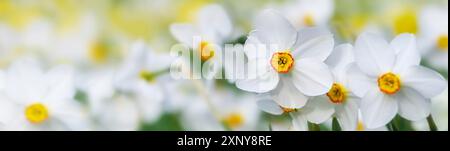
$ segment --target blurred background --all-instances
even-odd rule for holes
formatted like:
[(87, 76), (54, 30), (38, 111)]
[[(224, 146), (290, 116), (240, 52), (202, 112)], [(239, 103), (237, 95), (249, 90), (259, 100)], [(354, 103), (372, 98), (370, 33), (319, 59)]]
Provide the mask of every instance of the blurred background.
[[(397, 34), (407, 32), (416, 34), (419, 40), (420, 49), (423, 54), (423, 65), (437, 70), (448, 79), (448, 0), (319, 0), (251, 0), (120, 0), (0, 0), (0, 70), (4, 70), (14, 61), (24, 56), (32, 56), (37, 58), (49, 67), (61, 64), (68, 64), (76, 67), (81, 83), (91, 80), (100, 81), (108, 76), (102, 74), (111, 72), (125, 60), (133, 43), (139, 40), (143, 41), (155, 51), (162, 53), (168, 53), (172, 45), (178, 43), (169, 30), (170, 25), (176, 23), (190, 23), (195, 22), (197, 12), (203, 7), (212, 4), (218, 4), (225, 8), (232, 21), (234, 30), (229, 41), (238, 41), (250, 32), (254, 17), (263, 10), (269, 8), (277, 9), (299, 28), (310, 26), (326, 26), (335, 33), (337, 43), (353, 43), (357, 35), (364, 31), (373, 31), (384, 35), (387, 39), (391, 39)], [(213, 88), (199, 86), (205, 82), (195, 80), (174, 82), (170, 80), (160, 81), (163, 91), (164, 101), (152, 119), (143, 121), (141, 113), (134, 113), (137, 105), (119, 105), (110, 111), (118, 116), (101, 116), (93, 112), (90, 106), (89, 96), (92, 85), (79, 85), (77, 100), (85, 104), (88, 116), (88, 123), (93, 130), (257, 130), (284, 129), (286, 121), (283, 117), (274, 117), (261, 112), (255, 106), (256, 97), (249, 94), (244, 93), (225, 81), (217, 81)], [(440, 130), (448, 130), (448, 91), (433, 100), (433, 115)], [(407, 123), (405, 129), (428, 130), (426, 121)], [(133, 101), (133, 98), (111, 95), (106, 101)], [(323, 130), (329, 129), (327, 124), (323, 124)]]

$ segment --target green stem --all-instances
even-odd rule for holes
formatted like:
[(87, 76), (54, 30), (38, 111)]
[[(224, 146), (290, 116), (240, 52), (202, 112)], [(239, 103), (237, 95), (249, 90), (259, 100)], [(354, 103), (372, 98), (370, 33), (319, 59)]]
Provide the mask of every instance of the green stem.
[(438, 131), (438, 129), (436, 125), (432, 116), (433, 115), (431, 115), (427, 117), (427, 121), (430, 129), (430, 131)]
[(308, 123), (309, 130), (312, 131), (321, 131), (320, 126), (320, 125), (312, 123)]
[(342, 131), (342, 129), (336, 117), (333, 117), (332, 122), (332, 130), (335, 131)]
[(391, 121), (388, 126), (391, 132), (392, 131), (399, 131), (398, 127), (395, 125), (395, 121)]

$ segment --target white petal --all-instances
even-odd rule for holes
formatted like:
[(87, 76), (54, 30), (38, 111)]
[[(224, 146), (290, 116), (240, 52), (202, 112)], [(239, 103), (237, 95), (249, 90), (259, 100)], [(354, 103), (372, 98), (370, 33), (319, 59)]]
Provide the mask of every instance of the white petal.
[(364, 34), (360, 35), (356, 41), (355, 48), (355, 59), (357, 64), (363, 72), (372, 76), (378, 76), (387, 72), (391, 71), (394, 65), (395, 61), (395, 53), (389, 45), (387, 41), (383, 39), (380, 36), (367, 33), (362, 33)]
[(137, 87), (137, 97), (136, 99), (138, 107), (143, 118), (146, 122), (152, 123), (156, 121), (160, 116), (162, 112), (163, 103), (164, 97), (163, 92), (159, 85), (153, 84), (149, 84), (146, 82), (142, 81), (142, 83), (139, 83)]
[(268, 47), (259, 40), (255, 34), (257, 32), (252, 32), (248, 38), (247, 39), (244, 47), (244, 51), (248, 59), (248, 60), (259, 59), (267, 59), (271, 57), (270, 55), (272, 54)]
[(301, 58), (299, 59), (308, 58), (312, 58), (317, 59), (323, 61), (325, 61), (327, 58), (331, 53), (334, 47), (334, 39), (332, 34), (327, 30), (320, 28), (305, 28), (307, 29), (300, 30), (298, 33), (297, 41), (294, 47), (294, 54), (295, 58)]
[(399, 114), (406, 119), (413, 121), (416, 121), (424, 119), (428, 116), (430, 115), (431, 109), (431, 104), (430, 100), (425, 99), (420, 93), (412, 89), (408, 88), (404, 88), (403, 90), (399, 92), (396, 96), (396, 98), (399, 102)]
[(335, 113), (334, 104), (332, 104), (326, 96), (317, 96), (319, 97), (315, 97), (309, 101), (306, 107), (304, 112), (308, 121), (309, 121), (316, 124), (320, 124), (324, 122), (329, 119)]
[(236, 81), (236, 86), (240, 89), (251, 92), (259, 93), (263, 93), (268, 92), (276, 88), (277, 84), (278, 86), (279, 78), (278, 73), (275, 72), (270, 66), (267, 62), (266, 60), (252, 60), (254, 61), (250, 61), (247, 65), (249, 68), (248, 74), (246, 78), (247, 79), (240, 79)]
[(276, 120), (272, 120), (268, 122), (270, 122), (270, 127), (272, 131), (288, 131), (292, 130), (292, 120), (279, 120), (281, 121)]
[[(209, 5), (202, 8), (199, 12), (198, 16), (199, 20), (198, 21), (198, 25), (202, 33), (206, 34), (211, 38), (215, 37), (219, 39), (225, 40), (225, 38), (229, 37), (232, 31), (232, 25), (231, 20), (223, 7), (222, 6), (213, 4), (214, 5)], [(220, 40), (215, 42), (220, 42), (221, 44)]]
[(291, 114), (292, 122), (292, 127), (294, 131), (307, 131), (309, 130), (308, 126), (308, 122), (306, 117), (305, 115), (300, 113), (301, 112), (296, 112), (298, 113), (293, 113)]
[(303, 93), (308, 96), (316, 96), (321, 95), (326, 93), (330, 90), (333, 83), (333, 77), (331, 72), (326, 64), (320, 61), (312, 59), (302, 59), (295, 62), (295, 67), (293, 71), (293, 75), (292, 79), (295, 86)]
[(75, 131), (81, 131), (88, 130), (88, 117), (82, 109), (81, 104), (77, 103), (74, 99), (69, 101), (65, 101), (65, 103), (54, 106), (50, 106), (48, 107), (52, 109), (52, 115), (54, 119), (56, 119), (62, 123), (68, 130)]
[(272, 45), (276, 46), (275, 51), (286, 50), (290, 49), (296, 43), (297, 33), (294, 27), (281, 15), (273, 10), (265, 11), (257, 17), (255, 25), (256, 31), (255, 33), (260, 41), (267, 45)]
[(391, 42), (391, 46), (396, 52), (397, 56), (395, 66), (393, 70), (393, 72), (398, 73), (400, 73), (411, 66), (415, 66), (420, 64), (421, 58), (420, 54), (417, 48), (417, 42), (415, 36), (412, 34), (402, 34), (398, 36)]
[(258, 108), (265, 112), (275, 115), (279, 115), (283, 114), (283, 111), (281, 107), (275, 102), (272, 99), (268, 98), (261, 98), (263, 99), (259, 99), (257, 103)]
[(430, 69), (420, 66), (413, 66), (404, 71), (405, 72), (400, 75), (400, 77), (403, 83), (404, 87), (409, 87), (414, 89), (418, 92), (420, 93), (427, 98), (431, 98), (436, 96), (442, 93), (447, 87), (447, 82), (444, 77), (443, 77), (438, 73)]
[(325, 62), (332, 70), (337, 71), (341, 71), (345, 68), (350, 64), (354, 62), (355, 59), (354, 58), (353, 46), (350, 44), (342, 44), (338, 46), (337, 46), (331, 54), (325, 61)]
[(347, 70), (348, 78), (348, 84), (352, 92), (359, 97), (364, 97), (368, 91), (372, 88), (377, 87), (377, 84), (376, 79), (371, 78), (362, 72), (356, 64), (351, 64), (348, 71)]
[(0, 70), (0, 91), (3, 91), (5, 87), (6, 73), (5, 72)]
[(291, 78), (281, 78), (281, 79), (276, 89), (273, 91), (271, 93), (274, 100), (276, 102), (281, 106), (286, 108), (297, 109), (302, 108), (306, 103), (308, 99), (308, 97), (304, 95), (293, 85), (292, 80)]
[(390, 96), (386, 95), (377, 89), (375, 88), (376, 89), (371, 89), (363, 98), (361, 104), (361, 111), (363, 120), (366, 125), (368, 129), (378, 128), (387, 124), (394, 118), (398, 111), (398, 103), (393, 96)]
[(190, 47), (193, 47), (194, 37), (196, 36), (200, 36), (199, 32), (193, 25), (189, 24), (174, 24), (170, 26), (170, 31), (172, 35), (173, 36), (174, 36), (177, 41), (181, 43)]
[(12, 101), (19, 101), (16, 103), (29, 103), (35, 101), (42, 101), (43, 98), (47, 89), (46, 81), (44, 79), (44, 74), (41, 69), (39, 65), (33, 60), (26, 58), (27, 59), (20, 60), (11, 65), (7, 71), (5, 89), (5, 93), (8, 98), (12, 99)]
[(136, 130), (139, 126), (139, 115), (137, 105), (132, 101), (123, 97), (121, 98), (117, 98), (108, 104), (104, 106), (105, 108), (101, 111), (103, 111), (98, 117), (100, 121), (102, 128), (103, 129), (115, 131), (131, 131)]
[(48, 72), (45, 80), (49, 81), (48, 82), (48, 91), (43, 101), (47, 102), (48, 103), (57, 103), (66, 100), (70, 100), (74, 97), (75, 93), (74, 79), (73, 76), (73, 69), (69, 67), (65, 66), (60, 66), (53, 69)]
[(340, 105), (336, 107), (336, 112), (335, 114), (337, 118), (342, 129), (342, 130), (347, 131), (355, 131), (358, 124), (358, 105), (357, 101), (353, 100), (348, 100), (342, 105)]

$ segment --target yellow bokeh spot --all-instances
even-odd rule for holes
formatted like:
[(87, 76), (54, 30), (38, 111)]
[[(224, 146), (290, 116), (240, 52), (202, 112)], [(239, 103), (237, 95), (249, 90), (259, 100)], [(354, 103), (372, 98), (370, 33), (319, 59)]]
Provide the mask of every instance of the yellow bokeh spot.
[(332, 103), (339, 104), (344, 103), (346, 101), (348, 93), (344, 86), (340, 84), (336, 83), (334, 83), (330, 91), (326, 94), (329, 98)]
[(315, 22), (314, 16), (311, 14), (306, 14), (305, 17), (304, 15), (302, 20), (304, 25), (308, 26), (310, 27), (315, 26), (316, 23)]
[(177, 14), (176, 21), (181, 22), (191, 22), (197, 20), (197, 14), (200, 9), (204, 6), (205, 6), (211, 2), (211, 0), (195, 0), (193, 1), (187, 1), (183, 3), (179, 3), (181, 4), (179, 8), (176, 10), (178, 10)]
[[(133, 10), (128, 9), (119, 7), (114, 7), (109, 13), (109, 17), (113, 28), (124, 33), (132, 38), (151, 38), (160, 27), (158, 27), (154, 20), (150, 18), (158, 18), (153, 14), (148, 12), (148, 10), (133, 9)], [(164, 21), (161, 17), (160, 22)]]
[(289, 73), (294, 64), (294, 59), (288, 50), (284, 52), (280, 52), (274, 53), (271, 59), (271, 64), (273, 68), (274, 69), (279, 73)]
[(199, 45), (200, 53), (201, 57), (201, 61), (206, 61), (214, 57), (215, 55), (215, 51), (212, 44), (210, 42), (202, 41)]
[(106, 43), (104, 42), (95, 42), (91, 44), (89, 51), (89, 58), (95, 63), (105, 63), (107, 61), (108, 57), (108, 47)]
[(156, 74), (155, 74), (151, 72), (146, 70), (142, 70), (139, 74), (139, 77), (145, 81), (149, 83), (153, 83), (154, 82), (156, 78)]
[(401, 89), (401, 82), (400, 77), (392, 73), (387, 73), (378, 78), (378, 85), (381, 91), (385, 93), (390, 95), (395, 94)]
[(416, 34), (418, 31), (418, 18), (416, 12), (413, 10), (408, 10), (410, 9), (399, 12), (397, 15), (394, 16), (393, 29), (395, 33), (395, 34), (410, 33)]
[(44, 105), (40, 103), (34, 103), (36, 104), (32, 104), (26, 107), (25, 112), (25, 116), (28, 121), (34, 124), (39, 124), (45, 121), (49, 118), (49, 112), (45, 105)]
[(448, 51), (448, 34), (444, 35), (442, 35), (438, 37), (437, 42), (437, 46), (440, 50), (444, 51)]
[(241, 127), (244, 123), (244, 118), (241, 114), (237, 113), (232, 113), (230, 114), (226, 117), (224, 119), (224, 123), (230, 128), (236, 128)]

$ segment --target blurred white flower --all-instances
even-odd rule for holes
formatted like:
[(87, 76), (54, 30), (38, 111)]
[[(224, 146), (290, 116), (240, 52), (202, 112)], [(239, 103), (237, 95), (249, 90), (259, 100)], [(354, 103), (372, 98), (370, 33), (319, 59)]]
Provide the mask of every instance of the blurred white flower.
[(320, 116), (327, 117), (334, 115), (337, 119), (342, 129), (346, 131), (355, 131), (358, 121), (358, 115), (360, 98), (353, 93), (349, 86), (347, 72), (349, 65), (354, 62), (353, 46), (349, 44), (344, 44), (335, 48), (335, 49), (328, 59), (325, 61), (332, 69), (334, 77), (334, 83), (330, 91), (326, 94), (312, 98), (310, 101), (313, 107), (313, 112), (318, 112)]
[[(182, 23), (172, 24), (170, 27), (171, 34), (175, 37), (176, 40), (185, 45), (190, 47), (196, 51), (198, 51), (202, 61), (206, 61), (212, 58), (218, 59), (214, 55), (218, 55), (222, 53), (217, 51), (221, 51), (222, 48), (217, 48), (213, 45), (219, 46), (223, 45), (230, 38), (233, 29), (231, 20), (225, 9), (220, 6), (221, 5), (212, 4), (204, 7), (198, 12), (197, 16), (197, 20), (196, 24), (190, 24)], [(202, 39), (193, 39), (196, 37), (200, 38)]]
[(424, 8), (423, 9), (419, 17), (420, 29), (421, 47), (422, 53), (424, 53), (426, 59), (433, 67), (438, 68), (444, 70), (448, 70), (448, 7), (429, 6)]
[(164, 96), (162, 85), (165, 81), (169, 80), (168, 72), (171, 64), (174, 59), (169, 54), (159, 53), (150, 48), (143, 42), (140, 41), (133, 44), (129, 55), (124, 62), (123, 66), (118, 71), (115, 78), (114, 85), (122, 92), (132, 94), (137, 102), (141, 113), (146, 122), (153, 122), (158, 119), (161, 113), (162, 113)]
[(332, 86), (333, 82), (332, 74), (328, 67), (324, 62), (331, 53), (334, 46), (334, 42), (333, 35), (326, 30), (318, 28), (306, 28), (297, 32), (293, 26), (288, 21), (275, 11), (271, 10), (267, 10), (256, 19), (255, 30), (251, 33), (246, 42), (244, 50), (248, 59), (247, 67), (249, 68), (245, 79), (237, 79), (236, 86), (242, 90), (259, 93), (270, 93), (275, 101), (282, 107), (292, 109), (297, 109), (303, 107), (310, 96), (316, 96), (324, 94), (328, 92)]
[(293, 25), (297, 27), (305, 27), (320, 26), (324, 27), (328, 26), (327, 24), (330, 20), (334, 13), (334, 0), (294, 0), (294, 1), (287, 2), (283, 8), (281, 8), (283, 14), (287, 15), (286, 16)]
[(149, 48), (144, 42), (138, 41), (131, 46), (129, 55), (118, 70), (103, 71), (98, 74), (91, 77), (87, 82), (86, 91), (92, 112), (102, 127), (111, 130), (137, 130), (142, 122), (152, 123), (159, 119), (163, 111), (163, 107), (164, 93), (160, 83), (167, 79), (165, 75), (168, 71), (172, 58), (168, 55), (158, 53)]
[[(206, 98), (200, 94), (196, 99), (189, 99), (193, 102), (186, 106), (182, 116), (184, 126), (189, 130), (227, 130), (242, 131), (257, 130), (259, 125), (258, 126), (259, 118), (259, 111), (255, 103), (255, 97), (251, 95), (247, 94), (239, 94), (234, 92), (222, 90), (217, 90), (210, 93), (211, 95)], [(204, 100), (209, 99), (211, 100)]]
[[(281, 130), (303, 131), (307, 131), (309, 130), (308, 126), (308, 122), (318, 124), (322, 123), (326, 121), (330, 118), (331, 114), (326, 115), (326, 112), (322, 112), (315, 107), (326, 106), (322, 102), (313, 103), (312, 101), (308, 101), (308, 102), (304, 107), (297, 109), (284, 108), (280, 106), (276, 102), (269, 98), (265, 96), (261, 96), (258, 100), (257, 104), (260, 109), (266, 112), (271, 114), (276, 115), (288, 114), (291, 119), (291, 124), (288, 128), (286, 124), (278, 125), (276, 126), (282, 126), (276, 128), (281, 128)], [(323, 104), (317, 104), (321, 103)]]
[(410, 34), (403, 34), (398, 36), (389, 44), (387, 41), (376, 35), (368, 33), (364, 33), (358, 37), (355, 46), (355, 55), (356, 63), (349, 71), (349, 79), (350, 87), (356, 95), (362, 97), (361, 110), (364, 122), (368, 128), (376, 128), (385, 125), (393, 119), (398, 112), (401, 116), (409, 120), (416, 121), (426, 118), (430, 113), (431, 106), (430, 98), (438, 95), (447, 87), (447, 83), (443, 77), (434, 71), (419, 65), (421, 59), (418, 51), (415, 36)]
[(74, 100), (75, 91), (73, 77), (73, 72), (71, 68), (65, 66), (61, 66), (54, 68), (47, 72), (42, 71), (38, 63), (30, 59), (23, 59), (16, 62), (9, 67), (5, 73), (4, 78), (4, 90), (0, 92), (2, 105), (0, 107), (1, 116), (0, 123), (4, 124), (4, 129), (9, 130), (87, 130), (87, 125), (86, 118), (79, 103)]
[(108, 54), (107, 49), (104, 43), (99, 40), (100, 36), (99, 35), (100, 28), (98, 18), (91, 14), (85, 14), (87, 15), (82, 15), (75, 26), (76, 28), (69, 30), (58, 31), (55, 35), (55, 40), (52, 49), (48, 49), (47, 56), (51, 61), (58, 62), (67, 62), (75, 64), (102, 63), (106, 60)]
[(84, 89), (86, 93), (87, 97), (88, 104), (92, 118), (93, 122), (93, 128), (97, 130), (116, 130), (125, 131), (138, 130), (140, 122), (140, 118), (138, 106), (132, 97), (127, 96), (118, 94), (113, 84), (114, 71), (103, 71), (90, 75), (88, 80), (83, 82), (87, 83), (86, 84)]

